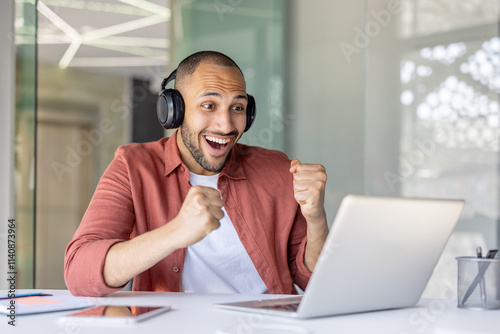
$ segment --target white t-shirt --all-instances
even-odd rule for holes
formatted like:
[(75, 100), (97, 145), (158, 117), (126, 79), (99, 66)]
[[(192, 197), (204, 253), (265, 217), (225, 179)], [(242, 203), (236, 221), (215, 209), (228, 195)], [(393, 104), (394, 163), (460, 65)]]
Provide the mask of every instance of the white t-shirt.
[[(199, 242), (187, 248), (183, 272), (181, 278), (181, 291), (201, 293), (238, 293), (257, 294), (268, 293), (268, 289), (260, 277), (253, 263), (241, 242), (237, 233), (231, 221), (223, 207), (224, 218), (220, 220), (221, 226), (209, 234)], [(208, 176), (191, 173), (190, 182), (192, 186), (204, 186), (217, 189), (217, 181), (220, 174)]]

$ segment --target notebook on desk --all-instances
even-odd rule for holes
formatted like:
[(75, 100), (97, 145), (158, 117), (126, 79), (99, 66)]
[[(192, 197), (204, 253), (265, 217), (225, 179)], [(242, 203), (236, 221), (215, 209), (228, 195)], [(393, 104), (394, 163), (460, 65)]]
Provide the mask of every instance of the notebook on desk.
[(413, 306), (418, 302), (445, 246), (459, 218), (465, 203), (463, 200), (421, 199), (348, 195), (343, 199), (304, 295), (290, 298), (214, 304), (217, 308), (255, 312), (301, 318), (308, 318)]

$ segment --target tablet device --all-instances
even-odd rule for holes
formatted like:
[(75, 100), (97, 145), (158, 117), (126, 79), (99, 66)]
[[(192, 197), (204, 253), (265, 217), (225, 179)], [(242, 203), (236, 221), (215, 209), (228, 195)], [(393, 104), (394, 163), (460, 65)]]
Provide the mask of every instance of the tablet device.
[(69, 314), (64, 316), (59, 319), (60, 322), (75, 322), (80, 324), (97, 325), (108, 325), (131, 324), (136, 323), (152, 317), (170, 310), (171, 306), (146, 306), (124, 305), (101, 305)]

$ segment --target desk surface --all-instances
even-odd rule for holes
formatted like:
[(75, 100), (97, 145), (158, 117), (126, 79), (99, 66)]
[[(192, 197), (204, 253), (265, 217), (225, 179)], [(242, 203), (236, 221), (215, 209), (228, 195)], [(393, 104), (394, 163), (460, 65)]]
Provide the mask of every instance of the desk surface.
[[(103, 298), (90, 298), (97, 305), (123, 305), (129, 303), (144, 305), (171, 305), (173, 310), (137, 324), (128, 326), (108, 327), (89, 325), (61, 324), (57, 321), (60, 316), (73, 312), (69, 311), (33, 315), (17, 316), (15, 328), (7, 324), (8, 318), (3, 315), (0, 324), (0, 333), (74, 334), (151, 333), (204, 333), (265, 334), (322, 333), (419, 334), (425, 333), (442, 334), (473, 334), (500, 333), (500, 311), (474, 311), (458, 309), (455, 300), (423, 299), (415, 307), (304, 320), (289, 319), (281, 317), (217, 309), (212, 307), (212, 303), (249, 300), (259, 298), (276, 298), (276, 295), (257, 295), (204, 294), (133, 292), (122, 291)], [(57, 295), (70, 294), (64, 290), (42, 290)]]

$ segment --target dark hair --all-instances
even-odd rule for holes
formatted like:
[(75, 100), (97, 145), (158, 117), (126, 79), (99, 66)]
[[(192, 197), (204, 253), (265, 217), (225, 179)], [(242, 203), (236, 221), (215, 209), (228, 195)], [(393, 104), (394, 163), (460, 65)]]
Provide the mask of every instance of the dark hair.
[(177, 69), (176, 82), (176, 86), (182, 82), (185, 77), (192, 75), (201, 63), (206, 61), (212, 63), (216, 65), (230, 67), (236, 67), (240, 72), (243, 75), (242, 71), (239, 67), (231, 58), (226, 55), (216, 51), (201, 51), (193, 54), (187, 57), (181, 61)]

